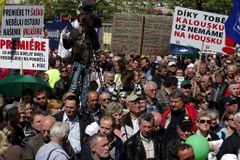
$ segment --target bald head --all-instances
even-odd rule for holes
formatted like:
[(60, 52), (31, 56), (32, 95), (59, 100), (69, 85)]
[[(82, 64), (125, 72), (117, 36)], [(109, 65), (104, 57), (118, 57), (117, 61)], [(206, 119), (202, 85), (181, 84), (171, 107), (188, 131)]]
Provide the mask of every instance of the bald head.
[(155, 123), (154, 130), (156, 131), (160, 131), (161, 128), (162, 116), (159, 112), (152, 112), (153, 118), (154, 116)]
[(41, 132), (43, 136), (45, 141), (51, 140), (50, 139), (50, 132), (51, 128), (54, 124), (56, 120), (55, 119), (54, 117), (50, 116), (45, 116), (42, 120), (42, 127)]

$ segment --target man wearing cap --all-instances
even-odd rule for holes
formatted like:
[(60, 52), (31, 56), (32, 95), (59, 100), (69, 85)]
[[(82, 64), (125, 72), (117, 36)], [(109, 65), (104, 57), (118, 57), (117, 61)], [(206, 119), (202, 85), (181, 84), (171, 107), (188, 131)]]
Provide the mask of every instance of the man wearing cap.
[(131, 137), (133, 135), (138, 132), (139, 128), (138, 119), (140, 115), (141, 111), (141, 107), (139, 101), (139, 97), (135, 94), (133, 93), (128, 96), (127, 97), (126, 101), (129, 112), (125, 115), (123, 116), (122, 121), (122, 127), (121, 129), (122, 133), (123, 141), (125, 141)]
[(168, 70), (169, 75), (171, 76), (175, 76), (176, 74), (177, 66), (176, 62), (172, 61), (171, 60), (168, 64), (169, 69)]
[(180, 122), (176, 129), (177, 131), (177, 136), (170, 141), (167, 145), (165, 149), (165, 157), (164, 159), (166, 160), (171, 159), (172, 155), (174, 155), (174, 150), (175, 152), (176, 146), (178, 146), (180, 144), (185, 143), (186, 139), (193, 134), (193, 126), (192, 122), (189, 118), (188, 116), (185, 116)]
[(165, 130), (163, 137), (165, 145), (168, 141), (175, 137), (176, 137), (177, 133), (177, 129), (176, 129), (179, 124), (180, 121), (187, 115), (192, 122), (193, 124), (193, 129), (196, 131), (197, 128), (196, 123), (197, 112), (195, 108), (185, 102), (185, 97), (181, 91), (182, 90), (176, 89), (170, 94), (170, 105), (168, 109), (163, 113), (162, 122), (162, 126)]
[(181, 90), (185, 97), (190, 97), (191, 95), (191, 89), (192, 85), (190, 80), (184, 80), (181, 84)]

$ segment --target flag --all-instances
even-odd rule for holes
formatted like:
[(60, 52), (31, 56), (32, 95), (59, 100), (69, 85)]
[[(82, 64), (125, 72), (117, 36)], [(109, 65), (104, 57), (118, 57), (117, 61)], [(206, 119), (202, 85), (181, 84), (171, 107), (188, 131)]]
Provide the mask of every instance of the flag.
[(234, 0), (234, 4), (230, 14), (226, 22), (225, 21), (225, 25), (226, 35), (236, 42), (236, 43), (240, 44), (240, 0)]
[(6, 0), (0, 0), (0, 24), (2, 24), (2, 20), (3, 12), (5, 5)]

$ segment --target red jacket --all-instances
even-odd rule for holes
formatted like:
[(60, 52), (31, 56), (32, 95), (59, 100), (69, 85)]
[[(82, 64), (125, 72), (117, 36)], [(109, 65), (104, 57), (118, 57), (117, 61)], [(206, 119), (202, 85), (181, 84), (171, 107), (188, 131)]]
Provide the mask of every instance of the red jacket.
[[(197, 129), (196, 121), (197, 115), (198, 113), (194, 107), (188, 104), (185, 104), (186, 113), (189, 117), (191, 120), (193, 124), (193, 129), (196, 133)], [(171, 118), (171, 113), (170, 115), (171, 109), (169, 108), (163, 113), (162, 118), (162, 128), (165, 128), (165, 125), (168, 118)]]

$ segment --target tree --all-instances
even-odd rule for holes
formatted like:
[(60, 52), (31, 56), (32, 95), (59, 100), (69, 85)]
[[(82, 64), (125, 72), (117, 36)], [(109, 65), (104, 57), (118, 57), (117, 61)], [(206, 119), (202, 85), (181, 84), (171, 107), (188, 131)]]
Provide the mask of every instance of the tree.
[(186, 8), (190, 8), (202, 11), (206, 11), (214, 13), (223, 14), (228, 15), (231, 10), (233, 4), (232, 0), (164, 0), (164, 1), (167, 5), (169, 8), (174, 9), (175, 6), (181, 6)]

